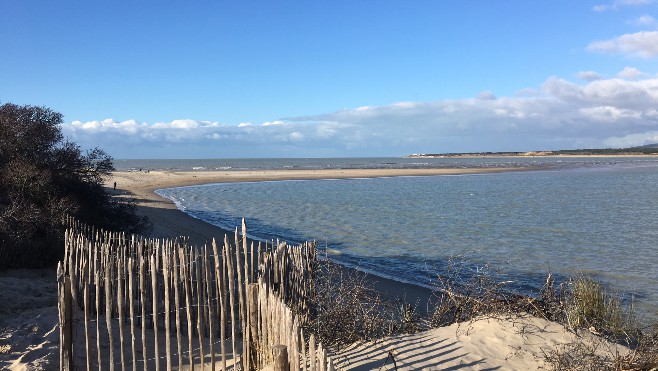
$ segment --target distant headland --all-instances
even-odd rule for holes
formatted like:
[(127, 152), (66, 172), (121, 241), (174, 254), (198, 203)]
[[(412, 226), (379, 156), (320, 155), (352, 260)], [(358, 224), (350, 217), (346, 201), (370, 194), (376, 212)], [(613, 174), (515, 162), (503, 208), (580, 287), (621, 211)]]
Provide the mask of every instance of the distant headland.
[(404, 156), (408, 158), (447, 158), (470, 157), (539, 157), (562, 156), (643, 156), (658, 155), (658, 143), (641, 146), (626, 148), (585, 149), (563, 150), (532, 151), (524, 152), (481, 152), (459, 153), (439, 153), (415, 154)]

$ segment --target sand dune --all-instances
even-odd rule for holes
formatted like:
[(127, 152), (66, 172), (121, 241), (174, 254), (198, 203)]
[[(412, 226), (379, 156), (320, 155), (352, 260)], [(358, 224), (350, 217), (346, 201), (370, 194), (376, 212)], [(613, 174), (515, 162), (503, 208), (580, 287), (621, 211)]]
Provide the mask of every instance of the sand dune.
[(597, 346), (597, 352), (601, 355), (609, 355), (625, 351), (624, 347), (606, 342), (586, 332), (580, 335), (567, 331), (562, 325), (536, 317), (519, 315), (514, 317), (481, 318), (471, 322), (453, 325), (415, 334), (395, 336), (377, 341), (354, 345), (334, 355), (338, 367), (342, 369), (361, 370), (422, 370), (532, 370), (546, 367), (544, 354), (576, 342), (583, 342)]

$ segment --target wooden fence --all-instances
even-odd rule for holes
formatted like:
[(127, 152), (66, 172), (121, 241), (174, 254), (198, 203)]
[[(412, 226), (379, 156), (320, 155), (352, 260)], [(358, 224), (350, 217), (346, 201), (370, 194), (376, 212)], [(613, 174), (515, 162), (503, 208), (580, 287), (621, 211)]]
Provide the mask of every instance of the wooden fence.
[(236, 229), (233, 245), (226, 235), (221, 246), (214, 241), (210, 246), (194, 247), (184, 238), (169, 240), (150, 239), (99, 230), (74, 222), (66, 233), (65, 260), (58, 265), (60, 338), (60, 369), (137, 370), (227, 369), (258, 370), (267, 365), (293, 370), (325, 371), (333, 369), (332, 361), (314, 338), (303, 333), (300, 326), (307, 320), (314, 284), (313, 276), (317, 261), (315, 246), (309, 243), (293, 247), (285, 244), (247, 244), (246, 227), (243, 220), (241, 237)]

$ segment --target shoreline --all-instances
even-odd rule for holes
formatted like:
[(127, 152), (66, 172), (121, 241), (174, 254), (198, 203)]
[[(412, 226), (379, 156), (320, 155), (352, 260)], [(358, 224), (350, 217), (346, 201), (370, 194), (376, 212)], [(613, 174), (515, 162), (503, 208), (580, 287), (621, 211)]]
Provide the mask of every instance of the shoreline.
[[(201, 171), (116, 171), (104, 182), (109, 192), (117, 197), (129, 199), (135, 201), (139, 213), (148, 217), (153, 223), (154, 228), (151, 235), (158, 238), (173, 238), (184, 235), (189, 236), (192, 242), (199, 244), (212, 241), (212, 237), (221, 236), (226, 233), (234, 233), (192, 217), (178, 209), (172, 201), (155, 193), (156, 190), (161, 189), (219, 183), (300, 180), (371, 178), (406, 176), (427, 176), (481, 174), (517, 171), (528, 171), (541, 169), (541, 167), (517, 167), (513, 168), (445, 168), (423, 169), (334, 169), (310, 170)], [(116, 190), (112, 189), (116, 182)]]
[[(294, 170), (228, 171), (153, 171), (145, 172), (115, 171), (105, 184), (115, 196), (135, 201), (138, 213), (148, 217), (154, 226), (149, 238), (173, 238), (181, 236), (189, 237), (191, 243), (201, 246), (211, 242), (213, 238), (220, 240), (226, 235), (232, 236), (235, 231), (229, 231), (193, 217), (177, 208), (173, 202), (154, 192), (159, 189), (220, 183), (272, 181), (340, 179), (394, 177), (401, 176), (433, 176), (479, 174), (536, 170), (536, 168), (523, 167), (519, 168), (455, 168), (417, 169), (348, 169)], [(399, 299), (416, 306), (423, 313), (428, 310), (435, 291), (429, 288), (380, 276), (372, 272), (365, 272), (359, 269), (336, 264), (347, 273), (357, 271), (363, 275), (367, 284), (388, 299)], [(116, 190), (112, 190), (115, 181), (117, 185)]]
[[(441, 158), (458, 159), (462, 158), (471, 159), (510, 158), (634, 158), (641, 157), (654, 158), (658, 157), (658, 154), (630, 153), (608, 154), (562, 154), (556, 153), (546, 154), (542, 151), (530, 152), (523, 154), (472, 154), (468, 153), (462, 154), (431, 154), (423, 155), (425, 154), (403, 156), (403, 158), (417, 159), (432, 158)], [(548, 153), (552, 151), (544, 151)]]

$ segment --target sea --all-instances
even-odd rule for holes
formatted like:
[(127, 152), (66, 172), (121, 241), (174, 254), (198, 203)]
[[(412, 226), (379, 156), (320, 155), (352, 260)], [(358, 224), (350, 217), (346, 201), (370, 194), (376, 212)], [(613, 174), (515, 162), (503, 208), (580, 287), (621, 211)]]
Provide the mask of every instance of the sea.
[(646, 316), (658, 317), (658, 157), (631, 157), (429, 158), (231, 159), (194, 160), (116, 160), (117, 170), (173, 170), (177, 171), (303, 169), (440, 168), (519, 167), (525, 171), (464, 175), (393, 177), (370, 179), (341, 179), (228, 183), (161, 189), (157, 193), (175, 202), (179, 209), (194, 217), (232, 231), (245, 217), (249, 236), (261, 240), (294, 242), (315, 241), (325, 256), (341, 264), (384, 277), (435, 289), (442, 276), (466, 281), (484, 272), (508, 284), (509, 288), (524, 294), (537, 294), (550, 272), (561, 283), (578, 274), (585, 274), (599, 280)]

